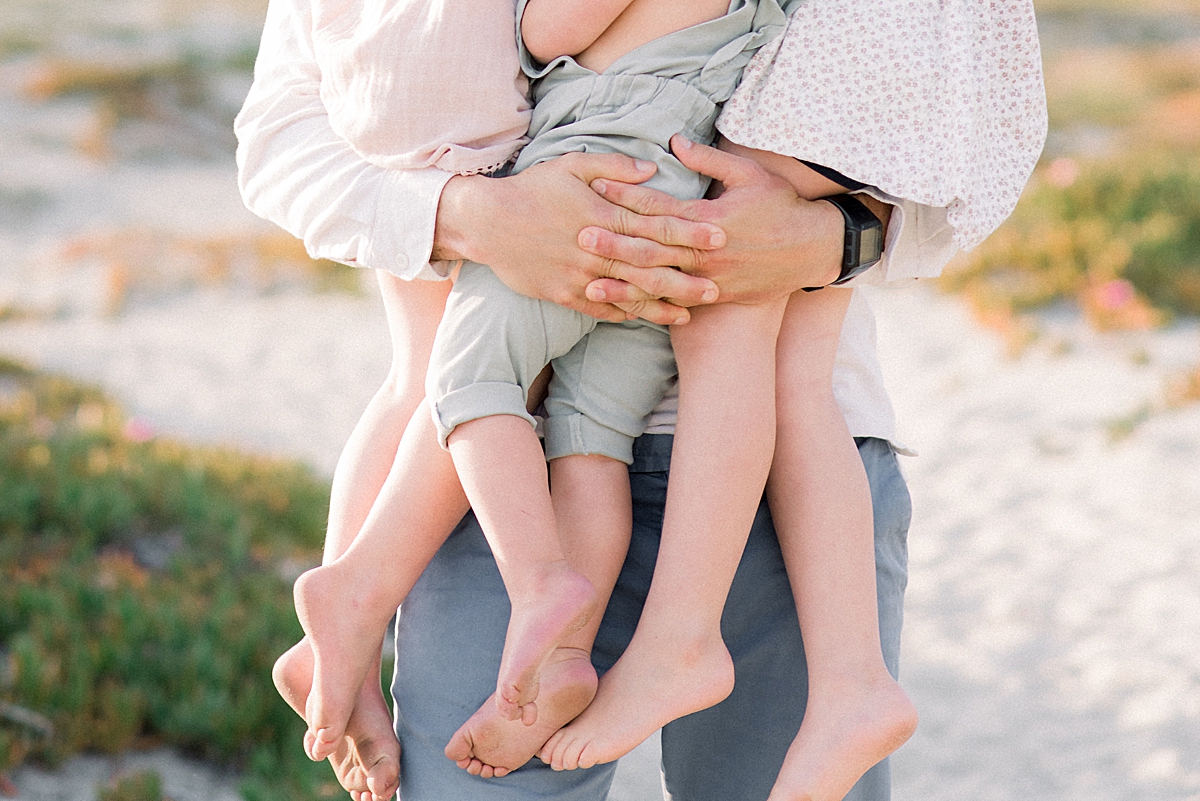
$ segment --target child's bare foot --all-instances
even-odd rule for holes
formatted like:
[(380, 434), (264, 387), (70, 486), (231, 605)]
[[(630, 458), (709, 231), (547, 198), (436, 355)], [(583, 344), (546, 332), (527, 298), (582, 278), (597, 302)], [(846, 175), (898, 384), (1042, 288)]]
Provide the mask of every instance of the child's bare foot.
[(304, 715), (310, 736), (305, 737), (306, 753), (316, 762), (332, 756), (341, 743), (350, 717), (370, 666), (378, 658), (384, 629), (395, 609), (376, 608), (362, 577), (348, 575), (335, 564), (315, 568), (304, 573), (297, 579), (294, 589), (295, 607), (313, 654), (313, 677)]
[(596, 697), (578, 718), (552, 736), (538, 756), (556, 770), (583, 768), (615, 760), (628, 753), (667, 722), (718, 703), (732, 692), (734, 680), (732, 660), (719, 636), (684, 643), (655, 640), (652, 645), (639, 645), (638, 634), (624, 654), (600, 682)]
[(573, 648), (558, 648), (542, 671), (537, 720), (533, 726), (526, 726), (520, 721), (510, 721), (501, 716), (491, 698), (456, 732), (445, 749), (446, 756), (473, 775), (479, 775), (485, 778), (500, 777), (522, 766), (534, 756), (552, 734), (579, 714), (590, 703), (596, 692), (597, 678), (586, 651)]
[(890, 676), (884, 676), (865, 691), (862, 685), (847, 686), (844, 691), (833, 690), (810, 695), (800, 731), (787, 752), (783, 766), (768, 801), (840, 801), (863, 774), (909, 739), (917, 726), (917, 712), (904, 692)]
[[(363, 685), (346, 727), (346, 733), (329, 759), (339, 782), (354, 801), (384, 801), (393, 796), (398, 788), (400, 747), (393, 730), (389, 707), (374, 672), (370, 672), (370, 677)], [(281, 695), (298, 715), (303, 716), (313, 677), (313, 654), (306, 637), (277, 660), (272, 674), (275, 684)], [(305, 751), (311, 748), (306, 741)], [(313, 735), (306, 733), (306, 740)]]
[(376, 688), (369, 700), (370, 688), (365, 686), (347, 724), (346, 733), (329, 759), (339, 783), (350, 793), (352, 801), (385, 801), (397, 793), (399, 783), (399, 768), (400, 746), (396, 738), (388, 705), (381, 690)]
[(537, 721), (538, 709), (534, 701), (538, 696), (541, 671), (564, 639), (584, 626), (596, 611), (597, 594), (589, 581), (562, 561), (553, 564), (525, 586), (510, 588), (511, 611), (497, 684), (495, 703), (502, 717), (510, 721), (521, 720), (527, 727)]

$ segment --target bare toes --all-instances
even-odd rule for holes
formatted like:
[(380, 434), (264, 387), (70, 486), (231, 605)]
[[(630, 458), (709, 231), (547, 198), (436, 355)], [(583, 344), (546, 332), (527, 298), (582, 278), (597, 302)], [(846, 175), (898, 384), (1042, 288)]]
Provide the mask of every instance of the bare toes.
[(472, 746), (470, 741), (460, 733), (453, 736), (445, 748), (444, 753), (447, 758), (457, 763), (460, 767), (464, 767), (466, 762), (469, 762), (472, 751)]
[(311, 747), (309, 751), (310, 758), (314, 761), (322, 761), (334, 754), (342, 739), (342, 735), (332, 736), (330, 727), (317, 730), (313, 737)]

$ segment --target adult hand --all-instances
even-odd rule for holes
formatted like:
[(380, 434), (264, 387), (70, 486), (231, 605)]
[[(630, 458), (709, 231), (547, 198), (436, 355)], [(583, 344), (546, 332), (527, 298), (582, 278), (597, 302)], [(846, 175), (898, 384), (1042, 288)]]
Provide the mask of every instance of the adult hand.
[[(614, 154), (579, 154), (568, 154), (530, 168), (514, 176), (496, 179), (477, 176), (457, 176), (449, 181), (441, 196), (435, 233), (435, 258), (464, 258), (489, 265), (509, 287), (527, 296), (548, 300), (604, 320), (619, 321), (635, 316), (666, 325), (688, 320), (686, 306), (715, 301), (718, 292), (714, 282), (672, 269), (680, 255), (722, 246), (725, 237), (717, 225), (659, 214), (643, 217), (627, 207), (608, 202), (589, 186), (597, 181), (635, 185), (653, 176), (655, 165)], [(656, 261), (643, 260), (637, 264), (593, 253), (596, 231), (654, 241), (668, 259)], [(604, 278), (625, 309), (614, 306), (600, 293), (588, 299), (584, 289), (597, 278)]]
[[(713, 279), (720, 288), (720, 302), (761, 302), (786, 295), (801, 288), (827, 285), (839, 275), (844, 235), (843, 215), (830, 203), (802, 200), (790, 183), (748, 159), (695, 143), (679, 135), (672, 138), (672, 150), (685, 166), (720, 181), (725, 191), (714, 199), (682, 201), (658, 191), (613, 180), (600, 180), (592, 185), (604, 198), (642, 216), (662, 216), (712, 224), (725, 232), (728, 244), (718, 249), (670, 249), (674, 262), (686, 273)], [(583, 231), (594, 244), (586, 249), (598, 256), (635, 265), (662, 262), (665, 249), (657, 243), (606, 230), (592, 229)], [(637, 288), (602, 280), (590, 285), (587, 297), (619, 301), (638, 301), (647, 298)]]

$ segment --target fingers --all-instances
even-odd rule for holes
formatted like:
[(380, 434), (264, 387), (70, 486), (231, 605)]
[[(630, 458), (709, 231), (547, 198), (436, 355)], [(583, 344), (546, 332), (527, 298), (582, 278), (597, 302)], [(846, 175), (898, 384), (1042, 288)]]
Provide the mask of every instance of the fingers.
[(609, 276), (626, 282), (642, 290), (648, 298), (660, 299), (669, 298), (672, 302), (682, 306), (690, 306), (711, 303), (717, 301), (719, 294), (718, 285), (709, 279), (690, 275), (680, 270), (667, 267), (639, 267), (624, 261), (617, 261), (610, 264)]
[(626, 304), (655, 299), (640, 288), (626, 282), (613, 278), (596, 278), (585, 289), (587, 297), (591, 300), (614, 304), (621, 308)]
[(732, 187), (749, 183), (761, 173), (761, 168), (753, 161), (708, 146), (695, 143), (676, 133), (671, 140), (672, 153), (689, 169), (711, 177), (719, 181), (727, 187)]
[[(704, 260), (703, 250), (680, 246), (665, 245), (651, 239), (627, 235), (600, 228), (585, 228), (580, 233), (578, 241), (581, 248), (610, 262), (618, 262), (638, 268), (678, 268), (686, 272), (694, 271)], [(704, 288), (694, 284), (692, 289), (699, 293), (704, 292)]]
[(636, 185), (648, 179), (658, 170), (653, 162), (637, 160), (620, 154), (572, 153), (562, 156), (560, 160), (570, 172), (589, 184), (598, 179), (609, 179)]
[(625, 312), (630, 320), (639, 318), (663, 325), (682, 325), (690, 320), (690, 314), (685, 308), (677, 307), (657, 299), (637, 301), (615, 304)]
[(726, 243), (726, 234), (719, 226), (697, 220), (700, 208), (690, 201), (682, 201), (660, 191), (634, 185), (599, 179), (591, 183), (593, 190), (610, 202), (631, 213), (619, 215), (613, 227), (622, 234), (649, 239), (662, 244), (704, 250), (720, 248)]
[(678, 305), (689, 306), (715, 302), (719, 294), (718, 286), (711, 280), (691, 275), (686, 272), (699, 266), (699, 261), (692, 262), (682, 261), (679, 270), (664, 265), (654, 257), (646, 258), (644, 254), (651, 250), (662, 254), (661, 246), (646, 241), (621, 237), (607, 232), (596, 237), (594, 246), (598, 254), (606, 258), (602, 278), (613, 278), (626, 282), (641, 290), (641, 294), (631, 290), (617, 288), (614, 284), (600, 280), (593, 280), (585, 290), (588, 300), (607, 302), (627, 302), (657, 298), (669, 298)]
[(642, 215), (657, 216), (671, 216), (688, 218), (688, 203), (661, 191), (614, 179), (598, 178), (590, 182), (592, 190), (610, 202)]
[(626, 313), (617, 307), (607, 302), (596, 302), (590, 299), (568, 304), (561, 304), (587, 315), (606, 322), (624, 322), (627, 318)]
[(624, 319), (640, 318), (661, 325), (669, 325), (684, 324), (690, 320), (690, 313), (686, 307), (679, 305), (671, 300), (666, 300), (650, 297), (642, 290), (628, 283), (612, 279), (598, 279), (589, 285), (588, 294), (603, 294), (610, 298), (609, 302), (624, 312)]

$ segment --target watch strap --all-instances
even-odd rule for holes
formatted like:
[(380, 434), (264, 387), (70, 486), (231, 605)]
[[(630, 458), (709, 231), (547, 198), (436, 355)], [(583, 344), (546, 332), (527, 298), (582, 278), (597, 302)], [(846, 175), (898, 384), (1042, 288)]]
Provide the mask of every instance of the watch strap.
[[(847, 194), (840, 194), (821, 198), (838, 208), (844, 218), (845, 228), (842, 262), (838, 278), (831, 282), (830, 286), (842, 285), (864, 272), (880, 260), (882, 253), (882, 247), (864, 258), (861, 252), (863, 232), (882, 229), (882, 223), (869, 208), (854, 196)], [(822, 287), (811, 287), (804, 290), (811, 291)]]

